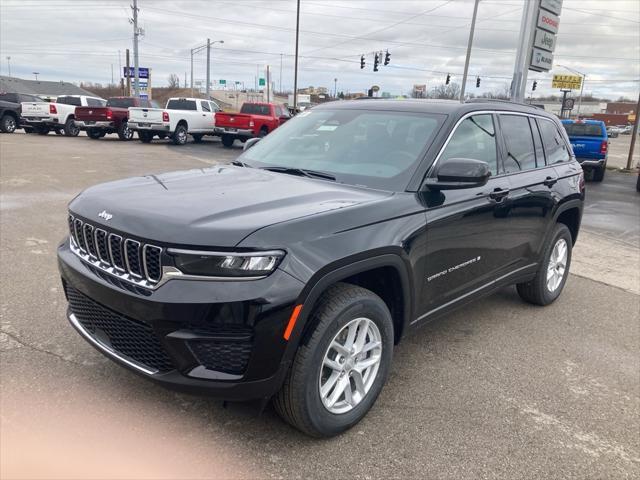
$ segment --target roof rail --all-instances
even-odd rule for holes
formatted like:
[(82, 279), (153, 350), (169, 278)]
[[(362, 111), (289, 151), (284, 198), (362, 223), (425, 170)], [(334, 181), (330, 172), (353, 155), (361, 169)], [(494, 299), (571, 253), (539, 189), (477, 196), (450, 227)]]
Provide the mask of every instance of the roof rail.
[(537, 105), (532, 104), (523, 102), (517, 102), (509, 100), (503, 99), (478, 98), (477, 98), (473, 98), (465, 101), (465, 103), (500, 103), (516, 105), (523, 106), (540, 109), (541, 107)]

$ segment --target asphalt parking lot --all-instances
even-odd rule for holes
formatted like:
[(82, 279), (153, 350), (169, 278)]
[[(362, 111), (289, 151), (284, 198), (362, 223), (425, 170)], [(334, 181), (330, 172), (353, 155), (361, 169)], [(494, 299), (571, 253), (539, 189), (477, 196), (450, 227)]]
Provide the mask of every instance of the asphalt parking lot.
[(75, 333), (65, 318), (66, 305), (57, 272), (55, 251), (66, 230), (66, 204), (82, 189), (95, 183), (135, 175), (204, 167), (236, 158), (242, 148), (225, 149), (214, 139), (177, 148), (159, 140), (148, 146), (137, 141), (121, 142), (113, 135), (101, 140), (17, 134), (0, 136), (0, 316), (0, 477), (5, 478), (474, 478), (640, 478), (640, 282), (633, 275), (640, 271), (640, 200), (633, 175), (608, 171), (603, 185), (588, 184), (588, 199), (571, 275), (561, 299), (545, 309), (522, 303), (512, 287), (428, 325), (396, 347), (392, 376), (373, 409), (358, 426), (340, 437), (322, 441), (311, 439), (285, 425), (270, 407), (260, 417), (254, 404), (231, 404), (225, 409), (220, 401), (169, 392), (126, 371), (99, 354)]

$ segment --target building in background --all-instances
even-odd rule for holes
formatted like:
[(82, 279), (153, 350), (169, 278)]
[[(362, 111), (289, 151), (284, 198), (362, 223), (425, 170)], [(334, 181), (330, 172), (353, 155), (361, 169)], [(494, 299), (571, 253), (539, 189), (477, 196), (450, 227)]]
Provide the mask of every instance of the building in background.
[(47, 100), (55, 100), (58, 96), (69, 95), (86, 95), (93, 96), (92, 93), (68, 82), (58, 81), (54, 81), (28, 80), (15, 77), (4, 76), (0, 76), (0, 91), (10, 93), (20, 93), (37, 95)]

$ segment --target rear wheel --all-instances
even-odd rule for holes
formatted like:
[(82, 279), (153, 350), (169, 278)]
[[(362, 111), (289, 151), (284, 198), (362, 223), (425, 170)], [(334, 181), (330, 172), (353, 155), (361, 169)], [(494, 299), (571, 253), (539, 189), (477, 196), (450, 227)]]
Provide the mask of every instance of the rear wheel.
[(221, 139), (223, 146), (227, 148), (231, 148), (233, 146), (235, 139), (233, 136), (229, 135), (222, 135)]
[(188, 133), (187, 129), (185, 125), (178, 125), (172, 136), (172, 141), (174, 145), (184, 145), (187, 143)]
[(133, 130), (129, 129), (128, 126), (128, 122), (124, 121), (120, 123), (120, 125), (117, 132), (119, 138), (124, 141), (128, 141), (132, 139), (133, 137)]
[(88, 137), (92, 139), (98, 139), (102, 137), (103, 135), (101, 131), (96, 129), (91, 128), (86, 131)]
[(382, 299), (369, 290), (353, 285), (341, 283), (331, 287), (322, 295), (309, 321), (315, 326), (307, 338), (302, 341), (282, 388), (274, 400), (274, 406), (281, 417), (293, 426), (310, 435), (318, 437), (334, 436), (348, 429), (360, 421), (375, 402), (387, 378), (391, 365), (393, 346), (393, 324), (388, 308)]
[(49, 133), (50, 129), (49, 127), (45, 126), (41, 126), (36, 128), (36, 131), (38, 135), (46, 135)]
[(571, 260), (572, 246), (573, 242), (570, 231), (565, 224), (557, 223), (549, 242), (545, 248), (542, 262), (534, 279), (529, 282), (517, 284), (517, 290), (521, 298), (530, 303), (544, 306), (550, 304), (556, 300), (562, 292), (568, 276)]
[(260, 129), (258, 137), (259, 136), (261, 138), (265, 137), (269, 132), (268, 131), (268, 127), (264, 126)]
[(204, 134), (192, 134), (192, 136), (195, 144), (196, 143), (201, 143), (203, 139)]
[(69, 118), (65, 123), (64, 128), (64, 134), (67, 136), (74, 137), (79, 135), (80, 129), (77, 127), (73, 118)]
[(62, 135), (63, 133), (64, 132), (60, 129), (55, 129), (54, 131), (56, 135)]
[(141, 142), (145, 143), (149, 143), (151, 142), (153, 138), (153, 134), (149, 132), (142, 131), (138, 131), (138, 137)]
[(598, 182), (602, 182), (605, 176), (606, 168), (606, 164), (601, 167), (598, 167), (594, 169), (593, 174), (593, 181)]
[(5, 114), (0, 121), (0, 130), (4, 133), (13, 133), (17, 127), (17, 123), (16, 119), (13, 115), (9, 114)]

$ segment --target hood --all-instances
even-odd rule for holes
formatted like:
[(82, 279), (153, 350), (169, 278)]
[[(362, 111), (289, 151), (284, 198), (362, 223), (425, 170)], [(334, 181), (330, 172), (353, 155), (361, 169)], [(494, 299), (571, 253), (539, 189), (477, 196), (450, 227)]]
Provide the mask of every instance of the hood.
[[(224, 165), (201, 169), (138, 177), (101, 184), (87, 189), (70, 203), (71, 212), (85, 218), (93, 224), (163, 244), (221, 247), (235, 246), (244, 238), (260, 228), (307, 216), (377, 200), (391, 195), (387, 192), (373, 191), (326, 181), (255, 169)], [(104, 211), (113, 216), (107, 221), (97, 215)]]

